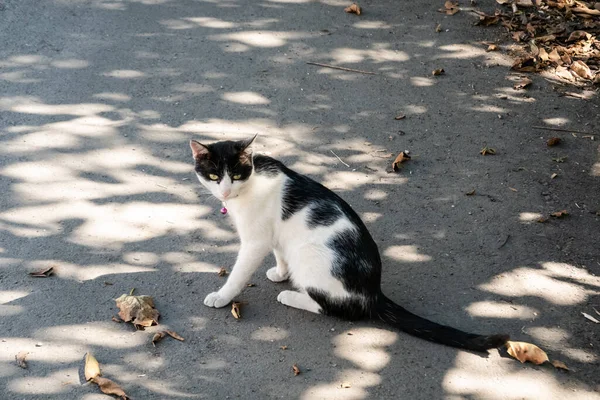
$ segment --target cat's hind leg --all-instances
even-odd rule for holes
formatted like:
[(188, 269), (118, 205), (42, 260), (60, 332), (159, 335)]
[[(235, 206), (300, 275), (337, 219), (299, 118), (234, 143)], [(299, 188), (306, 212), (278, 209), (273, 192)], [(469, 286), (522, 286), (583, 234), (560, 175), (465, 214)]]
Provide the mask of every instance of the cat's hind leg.
[(271, 268), (266, 272), (267, 278), (273, 282), (277, 283), (285, 281), (289, 278), (289, 273), (287, 264), (284, 259), (282, 255), (279, 251), (275, 250), (273, 251), (276, 261), (276, 266)]
[(277, 300), (281, 303), (287, 306), (308, 311), (319, 314), (321, 313), (321, 308), (319, 304), (314, 300), (306, 293), (302, 293), (294, 291), (286, 290), (278, 294)]

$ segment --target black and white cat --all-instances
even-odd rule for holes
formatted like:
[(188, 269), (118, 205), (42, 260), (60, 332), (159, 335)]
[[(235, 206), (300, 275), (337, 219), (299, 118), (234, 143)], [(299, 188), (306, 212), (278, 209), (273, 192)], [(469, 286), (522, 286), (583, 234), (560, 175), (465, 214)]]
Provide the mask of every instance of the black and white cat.
[(317, 313), (353, 320), (364, 318), (378, 318), (396, 328), (421, 338), (454, 347), (477, 351), (483, 351), (503, 345), (508, 339), (508, 335), (493, 335), (487, 336), (468, 333), (432, 322), (409, 312), (386, 297), (381, 290), (381, 260), (377, 246), (364, 224), (354, 210), (335, 193), (313, 180), (291, 170), (275, 159), (262, 155), (253, 155), (250, 146), (254, 138), (243, 141), (224, 141), (206, 145), (193, 140), (190, 144), (195, 162), (195, 171), (201, 183), (226, 206), (222, 210), (232, 217), (241, 240), (240, 250), (235, 264), (228, 279), (221, 289), (208, 295), (203, 302), (206, 306), (219, 308), (227, 305), (240, 293), (268, 253), (273, 251), (277, 265), (266, 272), (267, 278), (275, 283), (290, 279), (297, 291), (283, 290), (276, 299), (284, 305)]

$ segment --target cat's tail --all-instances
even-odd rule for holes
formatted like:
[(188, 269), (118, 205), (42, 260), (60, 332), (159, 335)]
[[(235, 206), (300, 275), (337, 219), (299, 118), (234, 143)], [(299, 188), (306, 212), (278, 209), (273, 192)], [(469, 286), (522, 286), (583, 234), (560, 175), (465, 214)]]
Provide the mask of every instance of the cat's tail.
[(417, 337), (434, 342), (458, 348), (481, 352), (504, 345), (509, 338), (509, 335), (479, 335), (464, 332), (454, 328), (438, 324), (416, 315), (408, 311), (381, 294), (375, 308), (376, 316), (384, 322), (400, 330)]

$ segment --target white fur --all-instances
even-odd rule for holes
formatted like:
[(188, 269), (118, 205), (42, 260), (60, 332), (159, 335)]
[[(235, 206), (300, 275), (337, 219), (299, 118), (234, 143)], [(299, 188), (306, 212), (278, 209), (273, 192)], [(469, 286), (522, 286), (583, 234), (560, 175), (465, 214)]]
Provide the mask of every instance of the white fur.
[[(332, 225), (309, 228), (307, 224), (308, 207), (299, 211), (283, 222), (281, 218), (283, 186), (287, 178), (283, 173), (273, 177), (252, 173), (248, 180), (241, 182), (234, 181), (231, 187), (231, 195), (226, 199), (228, 214), (232, 217), (241, 240), (240, 250), (236, 262), (226, 283), (219, 291), (210, 294), (204, 299), (204, 304), (211, 307), (223, 307), (233, 300), (244, 288), (252, 275), (261, 264), (265, 256), (273, 250), (278, 265), (267, 271), (267, 278), (274, 282), (280, 282), (289, 278), (300, 292), (284, 291), (279, 294), (277, 301), (289, 306), (319, 313), (322, 308), (306, 294), (305, 287), (323, 291), (333, 298), (343, 299), (350, 296), (339, 279), (330, 274), (335, 255), (326, 245), (329, 238), (338, 233), (356, 229), (346, 217), (342, 217)], [(199, 176), (200, 181), (219, 199), (223, 199), (220, 186), (213, 182), (207, 182)]]

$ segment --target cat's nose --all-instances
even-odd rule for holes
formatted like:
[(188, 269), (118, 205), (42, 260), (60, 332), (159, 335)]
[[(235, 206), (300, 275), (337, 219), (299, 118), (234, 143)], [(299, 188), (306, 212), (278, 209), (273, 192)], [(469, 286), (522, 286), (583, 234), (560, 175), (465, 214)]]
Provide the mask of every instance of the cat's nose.
[(231, 190), (227, 189), (227, 190), (222, 191), (222, 195), (225, 199), (226, 198), (231, 194)]

